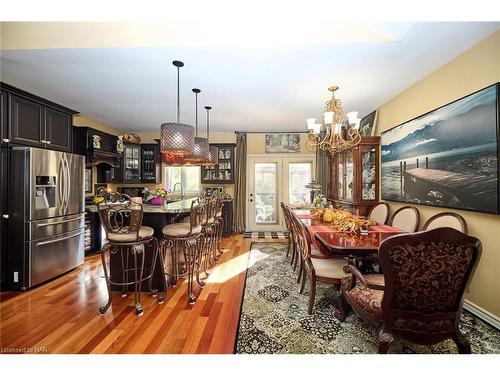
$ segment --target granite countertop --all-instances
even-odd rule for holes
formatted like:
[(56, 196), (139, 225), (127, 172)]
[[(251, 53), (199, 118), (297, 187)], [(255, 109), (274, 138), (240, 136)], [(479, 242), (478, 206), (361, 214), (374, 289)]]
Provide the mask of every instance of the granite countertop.
[[(198, 198), (188, 198), (169, 203), (161, 206), (146, 204), (143, 205), (143, 213), (164, 214), (173, 214), (186, 213), (190, 212), (191, 206), (191, 202)], [(97, 207), (94, 205), (88, 205), (84, 207), (92, 212), (97, 212)]]

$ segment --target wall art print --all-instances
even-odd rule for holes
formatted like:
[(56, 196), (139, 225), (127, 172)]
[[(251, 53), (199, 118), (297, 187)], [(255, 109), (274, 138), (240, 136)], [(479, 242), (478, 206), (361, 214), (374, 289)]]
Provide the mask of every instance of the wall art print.
[(283, 134), (265, 134), (265, 153), (291, 153), (300, 152), (300, 134), (290, 134), (287, 133)]
[(382, 199), (387, 200), (499, 214), (498, 153), (499, 115), (498, 84), (495, 84), (404, 123), (382, 133), (381, 160), (381, 177)]

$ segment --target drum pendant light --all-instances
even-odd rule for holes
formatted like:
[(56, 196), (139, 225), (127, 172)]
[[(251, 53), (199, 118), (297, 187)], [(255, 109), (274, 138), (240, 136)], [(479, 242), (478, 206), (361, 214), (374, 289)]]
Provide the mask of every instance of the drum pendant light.
[(193, 165), (204, 165), (209, 162), (209, 144), (207, 138), (198, 137), (198, 94), (202, 91), (196, 87), (191, 90), (195, 93), (195, 105), (196, 109), (195, 116), (195, 128), (194, 149), (193, 154), (185, 159), (186, 163)]
[[(217, 146), (209, 145), (209, 160), (208, 165), (213, 166), (218, 164), (218, 150)], [(207, 113), (206, 121), (207, 131), (206, 129), (207, 135), (207, 139), (209, 143), (209, 130), (210, 116), (209, 111), (213, 108), (209, 106), (205, 106), (204, 108), (206, 109)]]
[(175, 164), (182, 163), (182, 159), (193, 154), (194, 148), (194, 128), (190, 125), (179, 123), (180, 112), (179, 75), (180, 68), (184, 66), (184, 63), (180, 61), (173, 61), (173, 65), (177, 68), (177, 123), (165, 123), (161, 125), (161, 140), (160, 145), (161, 152), (164, 156), (164, 160), (170, 165)]

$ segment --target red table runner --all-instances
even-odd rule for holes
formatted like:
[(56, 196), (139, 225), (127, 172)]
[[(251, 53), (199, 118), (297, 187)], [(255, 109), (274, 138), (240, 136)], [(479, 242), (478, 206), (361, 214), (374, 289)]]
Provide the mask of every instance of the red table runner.
[[(336, 229), (329, 224), (325, 224), (319, 225), (311, 225), (306, 227), (310, 235), (312, 243), (316, 245), (316, 241), (315, 234), (318, 233), (338, 233), (343, 232)], [(386, 225), (375, 225), (368, 228), (368, 233), (402, 233), (402, 231), (396, 228)], [(346, 231), (342, 233), (347, 233)]]

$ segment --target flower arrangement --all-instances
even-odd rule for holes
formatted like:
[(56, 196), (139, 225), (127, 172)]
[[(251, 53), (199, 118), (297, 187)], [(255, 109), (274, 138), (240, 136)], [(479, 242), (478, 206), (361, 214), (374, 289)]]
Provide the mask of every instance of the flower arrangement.
[(150, 192), (147, 188), (145, 192), (148, 194), (146, 198), (146, 202), (148, 202), (151, 204), (156, 205), (160, 205), (164, 204), (167, 198), (167, 196), (169, 192), (166, 188), (160, 185), (156, 187), (152, 190)]
[(321, 220), (326, 223), (330, 223), (336, 229), (340, 231), (353, 232), (358, 232), (362, 229), (369, 229), (367, 228), (373, 225), (377, 225), (375, 221), (354, 215), (345, 209), (341, 208), (329, 209), (331, 208), (323, 209), (314, 210), (312, 214), (316, 219)]

